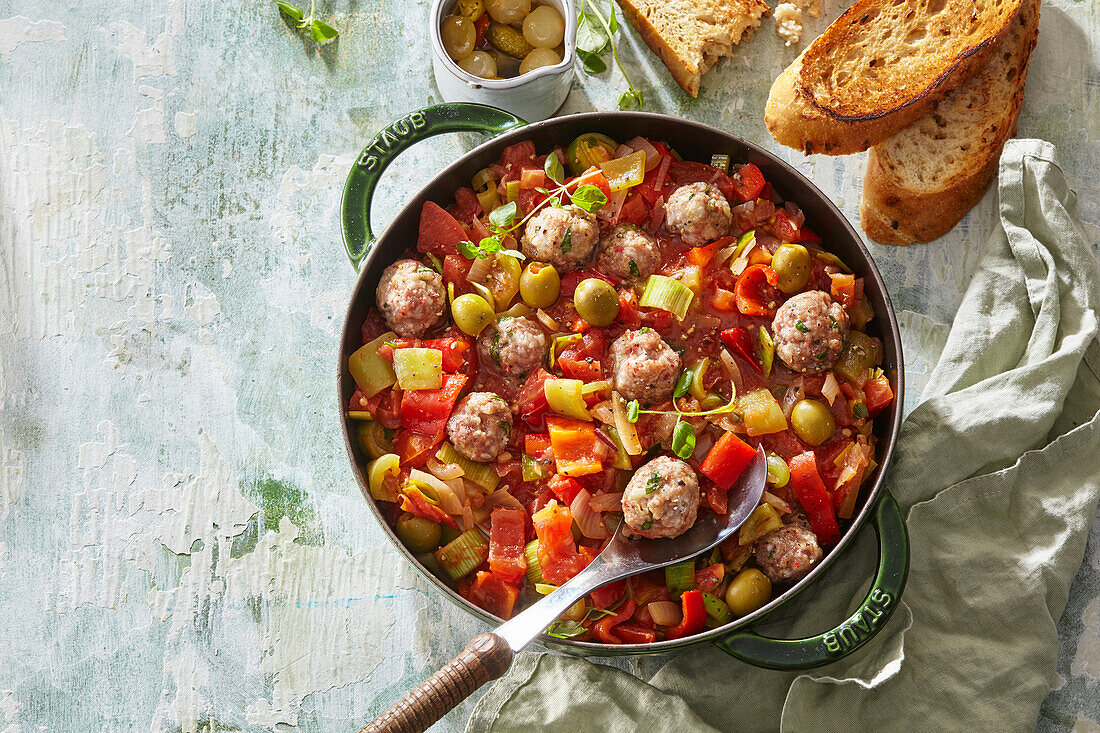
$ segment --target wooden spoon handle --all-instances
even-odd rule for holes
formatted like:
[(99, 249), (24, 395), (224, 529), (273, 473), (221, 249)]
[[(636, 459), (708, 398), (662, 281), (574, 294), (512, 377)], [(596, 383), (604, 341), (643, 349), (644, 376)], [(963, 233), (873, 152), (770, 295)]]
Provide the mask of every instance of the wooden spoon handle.
[(474, 638), (462, 652), (424, 682), (406, 695), (364, 728), (360, 733), (421, 733), (483, 685), (503, 675), (511, 665), (514, 654), (506, 640), (492, 633), (485, 633)]

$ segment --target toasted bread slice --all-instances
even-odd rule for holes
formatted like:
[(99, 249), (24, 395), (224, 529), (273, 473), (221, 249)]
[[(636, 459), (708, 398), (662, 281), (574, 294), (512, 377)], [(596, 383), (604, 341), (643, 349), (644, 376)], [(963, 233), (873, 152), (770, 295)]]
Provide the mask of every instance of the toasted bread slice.
[(1004, 142), (1015, 134), (1017, 118), (1021, 106), (1030, 56), (1037, 40), (1040, 0), (1024, 0), (1022, 11), (989, 63), (975, 76), (940, 102), (931, 113), (869, 151), (861, 208), (861, 225), (871, 238), (884, 244), (907, 244), (932, 241), (951, 230), (971, 208), (979, 202), (997, 170)]
[(765, 121), (776, 141), (807, 153), (846, 154), (863, 151), (894, 134), (930, 111), (933, 105), (983, 66), (1018, 15), (1022, 0), (858, 0), (803, 52), (774, 82), (766, 108)]
[(769, 6), (762, 0), (617, 0), (626, 18), (636, 28), (647, 45), (661, 58), (678, 84), (694, 98), (698, 95), (702, 75), (722, 57), (732, 55), (734, 46), (746, 35), (759, 26), (761, 17), (769, 12)]

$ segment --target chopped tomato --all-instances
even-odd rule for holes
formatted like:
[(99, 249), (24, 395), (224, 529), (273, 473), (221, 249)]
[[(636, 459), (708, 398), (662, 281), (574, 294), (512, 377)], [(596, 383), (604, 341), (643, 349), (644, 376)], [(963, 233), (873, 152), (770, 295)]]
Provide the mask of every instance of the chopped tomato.
[(375, 397), (367, 399), (360, 389), (356, 388), (348, 403), (348, 409), (352, 411), (362, 411), (367, 410), (373, 412), (373, 410), (370, 406), (372, 401), (378, 396), (376, 393)]
[(470, 224), (478, 217), (484, 213), (483, 209), (473, 190), (468, 187), (461, 187), (455, 191), (456, 204), (454, 208), (453, 214), (458, 221), (468, 224)]
[(619, 214), (619, 222), (634, 224), (639, 225), (646, 221), (649, 215), (645, 201), (640, 193), (633, 191), (628, 194)]
[(621, 580), (605, 585), (591, 592), (589, 596), (595, 608), (605, 609), (609, 609), (621, 600), (625, 594), (626, 586), (626, 582)]
[(523, 215), (529, 214), (545, 200), (548, 198), (546, 195), (533, 189), (520, 189), (517, 203)]
[(654, 642), (656, 639), (656, 633), (651, 629), (634, 622), (627, 622), (618, 625), (612, 630), (612, 634), (623, 643), (630, 644), (645, 644)]
[(531, 425), (539, 425), (548, 409), (548, 404), (545, 397), (544, 383), (554, 376), (544, 368), (540, 367), (529, 375), (514, 400), (519, 418)]
[(722, 583), (725, 573), (725, 567), (721, 562), (695, 572), (696, 588), (702, 591), (712, 592)]
[(758, 362), (755, 353), (755, 345), (756, 341), (746, 328), (738, 327), (722, 331), (720, 337), (722, 342), (731, 352), (744, 358), (757, 371), (762, 373), (762, 368)]
[(623, 643), (624, 642), (612, 633), (614, 627), (629, 620), (634, 613), (635, 609), (635, 602), (632, 600), (628, 600), (618, 609), (614, 615), (604, 617), (595, 623), (593, 627), (597, 637), (604, 643), (613, 644)]
[(581, 483), (572, 478), (559, 474), (555, 474), (548, 483), (549, 487), (554, 493), (566, 506), (570, 506), (582, 489)]
[(685, 161), (673, 161), (670, 165), (668, 172), (668, 177), (677, 184), (682, 186), (690, 183), (701, 182), (715, 185), (729, 202), (734, 199), (735, 187), (731, 178), (720, 170), (710, 165), (694, 161), (683, 160)]
[(559, 585), (564, 584), (586, 566), (585, 558), (578, 553), (572, 533), (572, 516), (568, 508), (553, 500), (532, 516), (532, 522), (539, 541), (538, 556), (544, 580), (548, 583)]
[(422, 435), (433, 436), (442, 433), (459, 395), (466, 385), (467, 377), (463, 375), (451, 374), (443, 374), (443, 386), (439, 389), (407, 390), (403, 392), (400, 410), (401, 424), (405, 429)]
[(566, 377), (577, 379), (587, 382), (596, 381), (602, 378), (602, 369), (601, 364), (606, 354), (606, 340), (603, 330), (598, 328), (590, 328), (585, 331), (581, 340), (566, 347), (556, 359)]
[[(660, 197), (664, 195), (664, 187), (670, 183), (667, 174), (673, 159), (671, 155), (665, 151), (661, 153), (662, 157), (661, 162), (647, 173), (642, 183), (635, 188), (648, 205), (652, 207)], [(664, 149), (658, 147), (659, 151)]]
[(444, 524), (453, 528), (457, 528), (457, 524), (454, 519), (441, 508), (433, 502), (418, 488), (413, 485), (404, 489), (400, 497), (400, 505), (402, 510), (416, 516), (424, 518), (436, 523)]
[(546, 181), (545, 172), (540, 168), (524, 167), (521, 172), (520, 179), (520, 189), (536, 189), (541, 187), (545, 187)]
[(725, 432), (716, 442), (707, 455), (700, 467), (699, 471), (722, 489), (728, 491), (741, 476), (750, 464), (756, 454), (756, 450), (731, 432)]
[(525, 526), (526, 510), (519, 508), (505, 508), (501, 507), (493, 510), (490, 516), (489, 565), (491, 571), (509, 582), (519, 582), (525, 574), (527, 566), (525, 552)]
[(437, 256), (454, 255), (458, 253), (457, 247), (458, 243), (467, 240), (468, 236), (455, 217), (437, 204), (431, 201), (425, 201), (422, 207), (418, 232), (417, 250), (424, 253), (431, 253)]
[(627, 289), (619, 291), (620, 312), (616, 322), (630, 329), (636, 329), (640, 327), (641, 323), (641, 314), (639, 313), (637, 297), (633, 290)]
[(445, 283), (455, 283), (456, 294), (461, 294), (468, 288), (467, 275), (473, 263), (461, 255), (453, 254), (449, 254), (444, 257), (443, 279)]
[(863, 389), (866, 399), (866, 404), (868, 411), (871, 416), (875, 416), (881, 412), (893, 401), (894, 395), (892, 388), (888, 379), (884, 376), (869, 380), (864, 384)]
[(538, 154), (533, 141), (526, 140), (505, 148), (500, 159), (506, 171), (512, 179), (518, 177), (521, 169), (525, 166), (529, 166)]
[(379, 401), (370, 409), (384, 427), (392, 430), (402, 426), (401, 407), (403, 400), (401, 390), (387, 389), (375, 396)]
[(800, 237), (799, 242), (809, 244), (820, 244), (823, 242), (822, 238), (811, 229), (804, 225), (799, 229)]
[(420, 467), (424, 465), (430, 457), (434, 456), (444, 437), (443, 431), (431, 436), (419, 434), (407, 429), (402, 429), (397, 432), (394, 442), (394, 452), (399, 456), (402, 467), (409, 468)]
[(509, 619), (512, 615), (519, 592), (518, 588), (492, 572), (478, 571), (474, 580), (463, 596), (479, 607), (503, 619)]
[(737, 301), (734, 292), (715, 286), (707, 288), (705, 292), (707, 301), (711, 307), (720, 312), (731, 313), (737, 311)]
[(555, 416), (546, 418), (547, 425), (558, 473), (573, 477), (582, 476), (599, 472), (603, 469), (600, 457), (604, 445), (596, 435), (594, 425), (590, 422)]
[(806, 513), (812, 529), (823, 546), (830, 546), (836, 543), (839, 538), (839, 530), (833, 505), (819, 473), (813, 451), (808, 451), (792, 458), (789, 462), (790, 474), (790, 482), (800, 505)]
[(854, 275), (842, 274), (831, 274), (831, 295), (833, 299), (847, 310), (849, 310), (856, 305), (855, 288), (855, 279)]
[(795, 243), (801, 241), (799, 225), (783, 210), (778, 210), (775, 214), (771, 226), (773, 233), (783, 242)]
[(676, 639), (691, 635), (703, 630), (706, 620), (706, 613), (701, 590), (693, 589), (684, 592), (681, 597), (683, 616), (681, 621), (677, 626), (671, 627), (667, 630), (668, 639)]
[(778, 301), (782, 294), (776, 286), (778, 282), (778, 275), (770, 266), (759, 264), (754, 264), (745, 269), (738, 279), (734, 290), (738, 309), (743, 315), (773, 317), (778, 306)]
[(755, 199), (761, 195), (768, 184), (759, 168), (753, 164), (744, 164), (731, 177), (734, 196), (741, 202), (746, 202)]
[(470, 345), (464, 338), (446, 337), (444, 338), (426, 340), (419, 344), (423, 348), (435, 349), (442, 353), (442, 368), (444, 372), (452, 373), (464, 370), (466, 363), (466, 352), (470, 349)]

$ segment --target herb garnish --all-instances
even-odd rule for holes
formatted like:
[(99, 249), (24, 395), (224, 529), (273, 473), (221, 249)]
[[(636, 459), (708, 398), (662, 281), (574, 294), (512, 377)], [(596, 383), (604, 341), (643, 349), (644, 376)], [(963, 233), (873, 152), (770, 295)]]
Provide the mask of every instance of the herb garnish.
[(325, 45), (335, 40), (340, 33), (331, 26), (315, 17), (315, 0), (311, 0), (309, 16), (305, 15), (301, 9), (284, 0), (276, 0), (276, 4), (281, 12), (296, 23), (296, 27), (300, 30), (308, 28), (311, 38), (319, 45)]
[(797, 330), (802, 333), (807, 333), (811, 330), (800, 320), (796, 320), (794, 325)]
[(601, 56), (609, 47), (614, 61), (629, 88), (621, 93), (618, 100), (619, 109), (644, 108), (644, 97), (642, 92), (634, 87), (619, 58), (613, 36), (618, 29), (618, 25), (613, 2), (608, 2), (608, 16), (603, 15), (596, 0), (582, 0), (578, 3), (577, 12), (578, 27), (576, 37), (577, 53), (586, 72), (590, 74), (597, 74), (606, 71), (607, 67)]
[(648, 495), (654, 492), (659, 488), (662, 477), (658, 472), (655, 471), (650, 474), (645, 487), (645, 494)]

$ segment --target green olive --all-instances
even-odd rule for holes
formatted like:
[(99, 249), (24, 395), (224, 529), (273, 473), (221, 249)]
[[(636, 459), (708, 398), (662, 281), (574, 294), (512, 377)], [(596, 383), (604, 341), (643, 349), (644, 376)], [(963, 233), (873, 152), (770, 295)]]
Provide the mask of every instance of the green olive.
[(744, 616), (760, 608), (767, 603), (771, 596), (771, 582), (759, 569), (751, 568), (742, 571), (730, 582), (725, 595), (725, 600), (731, 611), (738, 616)]
[(530, 262), (524, 269), (520, 278), (520, 293), (523, 301), (533, 308), (548, 308), (556, 303), (560, 292), (560, 277), (556, 269), (551, 265), (539, 262)]
[(461, 533), (458, 529), (448, 526), (441, 526), (441, 535), (440, 544), (444, 546), (455, 540)]
[(458, 296), (451, 305), (453, 320), (459, 329), (472, 336), (477, 336), (486, 327), (494, 321), (495, 315), (493, 307), (483, 298), (471, 293)]
[(798, 437), (811, 446), (819, 446), (828, 440), (834, 435), (836, 428), (834, 417), (827, 406), (821, 402), (811, 399), (802, 399), (794, 405), (790, 418), (791, 425)]
[(581, 317), (590, 324), (596, 327), (605, 327), (609, 325), (618, 317), (620, 308), (618, 294), (612, 285), (602, 280), (595, 278), (588, 278), (579, 284), (574, 295), (574, 306)]
[(440, 525), (427, 519), (409, 514), (404, 514), (396, 521), (396, 531), (399, 537), (406, 546), (415, 553), (421, 553), (433, 550), (439, 546), (441, 537), (441, 530)]
[(773, 257), (771, 266), (778, 276), (778, 289), (787, 294), (793, 294), (805, 288), (811, 277), (812, 262), (809, 252), (804, 246), (797, 244), (784, 243), (778, 248)]
[(834, 370), (840, 375), (852, 381), (858, 381), (865, 371), (875, 366), (878, 360), (878, 349), (874, 340), (863, 332), (854, 330), (849, 332), (844, 348)]

